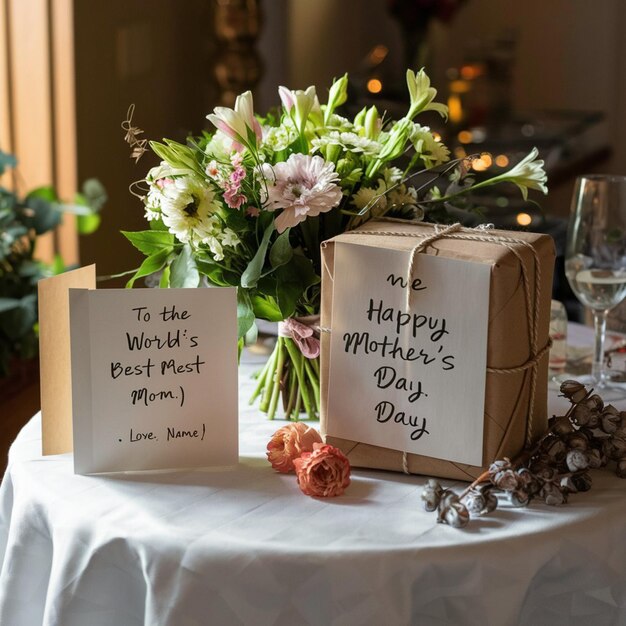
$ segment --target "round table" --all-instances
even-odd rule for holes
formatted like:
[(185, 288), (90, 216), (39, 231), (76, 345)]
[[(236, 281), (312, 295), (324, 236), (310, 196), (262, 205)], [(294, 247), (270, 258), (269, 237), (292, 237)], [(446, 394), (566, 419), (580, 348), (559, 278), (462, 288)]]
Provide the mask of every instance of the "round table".
[(560, 625), (626, 623), (626, 484), (605, 471), (595, 471), (593, 491), (571, 497), (570, 504), (557, 509), (537, 502), (525, 510), (503, 505), (493, 515), (476, 520), (464, 531), (435, 523), (435, 514), (423, 512), (419, 497), (425, 477), (354, 469), (352, 484), (342, 498), (315, 499), (302, 495), (293, 476), (274, 473), (263, 454), (270, 434), (283, 423), (266, 421), (247, 404), (253, 365), (244, 365), (241, 372), (240, 465), (231, 471), (189, 471), (89, 476), (74, 475), (71, 455), (41, 457), (40, 416), (27, 423), (11, 449), (9, 466), (0, 489), (0, 624), (8, 626), (172, 626), (248, 624), (390, 625), (401, 624)]

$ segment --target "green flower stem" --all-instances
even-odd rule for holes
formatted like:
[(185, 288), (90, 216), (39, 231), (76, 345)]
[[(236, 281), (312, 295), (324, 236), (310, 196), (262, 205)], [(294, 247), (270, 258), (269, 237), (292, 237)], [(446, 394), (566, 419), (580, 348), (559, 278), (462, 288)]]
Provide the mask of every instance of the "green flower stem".
[(262, 398), (259, 407), (261, 411), (267, 413), (271, 397), (272, 385), (271, 385), (273, 373), (276, 365), (277, 357), (277, 349), (275, 348), (270, 356), (266, 365), (267, 372), (265, 382)]
[(275, 369), (272, 378), (273, 384), (269, 385), (272, 389), (271, 398), (268, 410), (268, 419), (274, 419), (280, 391), (283, 374), (283, 370), (285, 361), (285, 356), (284, 345), (285, 339), (282, 337), (278, 337), (276, 348), (277, 356)]
[(287, 386), (289, 390), (288, 395), (288, 399), (287, 404), (285, 410), (285, 414), (288, 419), (291, 419), (296, 400), (296, 396), (298, 392), (298, 388), (295, 371), (294, 364), (290, 364), (288, 380)]
[(309, 419), (316, 419), (316, 414), (312, 405), (308, 387), (304, 374), (304, 358), (291, 339), (286, 339), (285, 343), (292, 361), (296, 364), (296, 372), (303, 404)]
[(309, 381), (313, 390), (314, 395), (316, 412), (319, 414), (320, 398), (320, 392), (319, 379), (315, 372), (310, 359), (304, 358), (304, 366), (307, 373)]
[(269, 372), (269, 359), (257, 375), (257, 383), (252, 395), (250, 396), (249, 404), (252, 405), (262, 391), (266, 383), (267, 376)]

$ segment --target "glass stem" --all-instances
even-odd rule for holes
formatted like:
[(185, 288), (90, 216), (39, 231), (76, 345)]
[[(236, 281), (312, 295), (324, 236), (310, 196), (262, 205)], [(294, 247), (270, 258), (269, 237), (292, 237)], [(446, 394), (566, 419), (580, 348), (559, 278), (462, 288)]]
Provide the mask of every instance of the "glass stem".
[(607, 311), (603, 311), (593, 310), (595, 336), (594, 349), (594, 354), (591, 375), (597, 386), (601, 388), (605, 386), (604, 367), (603, 368), (604, 358), (604, 347), (606, 331), (606, 319)]

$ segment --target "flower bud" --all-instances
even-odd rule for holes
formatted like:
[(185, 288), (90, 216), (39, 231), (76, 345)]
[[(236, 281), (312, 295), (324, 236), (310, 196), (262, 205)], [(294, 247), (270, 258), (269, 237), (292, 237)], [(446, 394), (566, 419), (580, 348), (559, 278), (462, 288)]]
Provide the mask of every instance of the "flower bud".
[(600, 420), (600, 425), (602, 429), (605, 433), (611, 434), (616, 432), (621, 421), (619, 413), (608, 411), (605, 409), (602, 414)]
[(476, 490), (471, 490), (464, 499), (464, 503), (469, 512), (473, 515), (481, 515), (486, 506), (486, 500), (483, 494)]
[(583, 404), (578, 404), (574, 409), (572, 413), (572, 417), (575, 423), (579, 426), (585, 426), (589, 424), (592, 418), (593, 412), (589, 407)]
[(327, 122), (334, 110), (346, 102), (347, 98), (348, 76), (346, 72), (341, 78), (334, 80), (330, 88), (329, 93), (328, 102), (326, 108), (324, 120)]
[(593, 411), (602, 411), (604, 407), (603, 401), (599, 395), (593, 394), (588, 398), (582, 401), (581, 405), (582, 404), (586, 406)]
[(496, 487), (505, 491), (513, 491), (518, 489), (520, 485), (520, 477), (512, 470), (508, 469), (497, 473), (492, 481)]
[(518, 470), (518, 474), (520, 481), (521, 488), (531, 497), (535, 496), (541, 489), (541, 484), (529, 469), (525, 468), (521, 468)]
[(564, 435), (569, 433), (573, 431), (573, 426), (570, 421), (568, 417), (564, 416), (556, 418), (553, 422), (551, 426), (553, 432), (558, 435)]
[(435, 479), (430, 479), (426, 485), (425, 485), (421, 495), (424, 509), (429, 512), (435, 511), (438, 507), (443, 490), (440, 484)]
[(381, 129), (381, 121), (376, 107), (372, 106), (367, 112), (364, 123), (365, 133), (366, 138), (374, 140), (378, 137)]
[(583, 385), (577, 381), (573, 380), (567, 380), (562, 383), (560, 387), (561, 394), (575, 403), (582, 401), (586, 395), (587, 391)]
[(530, 502), (530, 498), (528, 494), (523, 490), (519, 489), (508, 493), (509, 500), (512, 506), (517, 507), (521, 507), (526, 506)]
[(575, 449), (579, 449), (584, 450), (588, 449), (589, 445), (588, 440), (586, 436), (579, 432), (575, 432), (567, 437), (567, 443), (570, 448)]
[(503, 459), (494, 461), (489, 467), (488, 472), (489, 470), (489, 475), (492, 482), (494, 481), (494, 477), (500, 472), (504, 470), (511, 469), (512, 466), (510, 461), (507, 457)]
[(602, 467), (607, 464), (607, 459), (605, 454), (598, 449), (595, 448), (588, 451), (587, 452), (589, 463), (589, 469), (596, 469)]

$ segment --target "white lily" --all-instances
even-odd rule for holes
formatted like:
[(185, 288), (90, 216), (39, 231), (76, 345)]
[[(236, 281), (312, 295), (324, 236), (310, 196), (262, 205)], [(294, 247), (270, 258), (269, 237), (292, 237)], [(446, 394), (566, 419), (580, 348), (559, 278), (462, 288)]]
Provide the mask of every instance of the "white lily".
[(252, 150), (256, 146), (256, 142), (261, 140), (262, 136), (262, 131), (260, 125), (254, 115), (252, 92), (247, 91), (237, 97), (234, 110), (226, 107), (216, 107), (213, 113), (206, 116), (218, 129), (227, 135), (236, 142), (235, 149), (240, 149), (245, 146)]
[(538, 158), (538, 151), (535, 146), (529, 154), (525, 157), (511, 169), (499, 175), (474, 185), (474, 189), (491, 185), (506, 181), (515, 184), (520, 190), (525, 201), (528, 195), (528, 189), (536, 189), (547, 195), (547, 175), (544, 169), (544, 161)]
[(304, 131), (310, 112), (315, 108), (319, 109), (319, 103), (314, 86), (310, 86), (305, 90), (291, 90), (283, 86), (279, 86), (279, 94), (283, 106), (293, 120), (300, 133)]
[(439, 113), (443, 117), (447, 119), (448, 113), (448, 107), (440, 103), (433, 102), (438, 90), (430, 86), (430, 80), (423, 68), (416, 74), (411, 69), (407, 70), (406, 79), (409, 92), (411, 105), (407, 117), (411, 119), (421, 112), (429, 110), (433, 110)]

